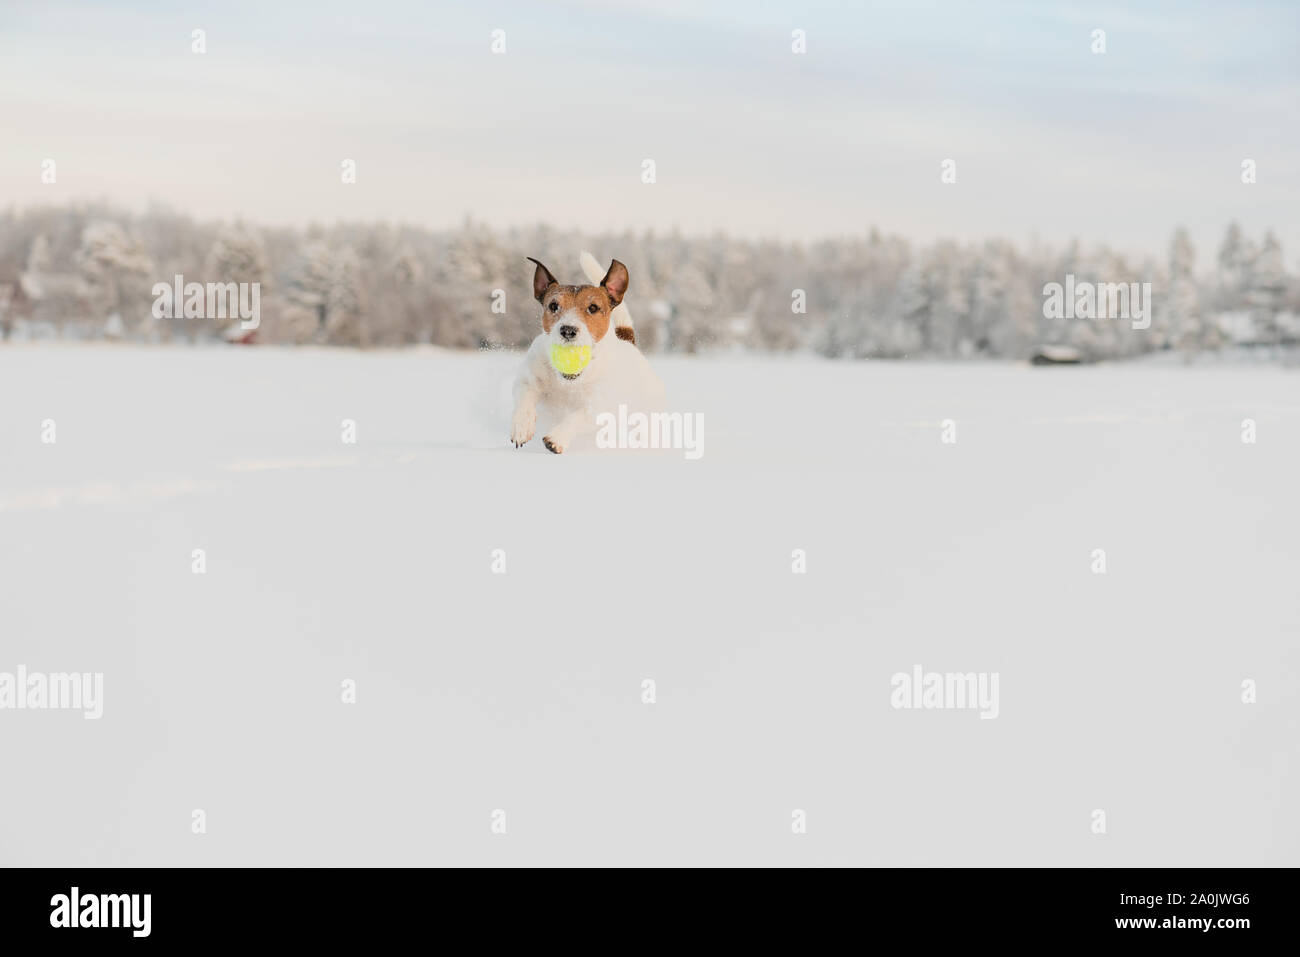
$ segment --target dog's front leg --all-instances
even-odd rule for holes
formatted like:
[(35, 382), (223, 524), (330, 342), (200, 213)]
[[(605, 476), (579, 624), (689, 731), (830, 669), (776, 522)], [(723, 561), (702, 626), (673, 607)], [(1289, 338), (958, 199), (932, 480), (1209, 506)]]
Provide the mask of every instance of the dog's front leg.
[(518, 449), (533, 437), (536, 425), (537, 415), (538, 392), (531, 382), (519, 382), (514, 389), (514, 408), (510, 439)]
[(591, 420), (591, 414), (585, 409), (578, 409), (568, 413), (559, 421), (543, 439), (546, 448), (553, 453), (560, 454), (569, 446), (579, 433)]

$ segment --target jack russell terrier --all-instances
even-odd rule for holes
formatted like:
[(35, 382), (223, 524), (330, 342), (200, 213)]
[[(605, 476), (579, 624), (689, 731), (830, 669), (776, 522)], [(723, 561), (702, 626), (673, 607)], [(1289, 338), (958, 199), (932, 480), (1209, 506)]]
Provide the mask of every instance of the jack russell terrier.
[(580, 261), (592, 285), (561, 285), (540, 261), (528, 257), (534, 263), (533, 294), (542, 307), (542, 333), (534, 339), (515, 378), (513, 390), (514, 405), (510, 441), (519, 449), (534, 436), (540, 411), (552, 421), (542, 441), (549, 452), (561, 454), (579, 438), (595, 432), (597, 415), (624, 406), (652, 411), (663, 406), (663, 388), (636, 344), (631, 318), (623, 302), (630, 281), (625, 265), (614, 259), (602, 279), (597, 261), (584, 252)]

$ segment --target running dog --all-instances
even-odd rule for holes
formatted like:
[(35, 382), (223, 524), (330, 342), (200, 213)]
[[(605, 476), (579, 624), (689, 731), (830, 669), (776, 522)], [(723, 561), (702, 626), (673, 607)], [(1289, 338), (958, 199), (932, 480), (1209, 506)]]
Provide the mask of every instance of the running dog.
[(635, 408), (661, 407), (664, 390), (637, 345), (630, 315), (623, 301), (629, 285), (628, 270), (616, 259), (600, 279), (600, 267), (586, 252), (580, 259), (591, 284), (561, 285), (543, 263), (529, 257), (534, 264), (533, 293), (542, 308), (542, 332), (532, 341), (513, 386), (514, 408), (509, 439), (517, 449), (533, 438), (540, 410), (553, 421), (542, 442), (550, 452), (560, 454), (582, 435), (595, 431), (597, 414), (624, 406)]

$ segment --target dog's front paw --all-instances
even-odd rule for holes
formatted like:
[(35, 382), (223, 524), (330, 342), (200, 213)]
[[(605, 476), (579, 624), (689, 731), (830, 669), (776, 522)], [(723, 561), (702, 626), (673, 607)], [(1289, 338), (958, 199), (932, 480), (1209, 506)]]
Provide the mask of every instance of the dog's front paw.
[(548, 435), (543, 438), (543, 442), (546, 448), (551, 452), (555, 454), (562, 454), (564, 450), (563, 446), (558, 443), (555, 439)]
[(521, 410), (515, 413), (513, 420), (510, 441), (518, 448), (525, 444), (533, 437), (536, 424), (536, 410)]

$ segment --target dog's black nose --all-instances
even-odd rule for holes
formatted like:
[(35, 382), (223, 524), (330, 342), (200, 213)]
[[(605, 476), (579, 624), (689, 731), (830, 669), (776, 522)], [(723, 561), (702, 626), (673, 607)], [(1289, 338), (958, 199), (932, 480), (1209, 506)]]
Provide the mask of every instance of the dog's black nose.
[(570, 341), (576, 338), (578, 331), (576, 327), (569, 325), (562, 325), (559, 330), (561, 336), (565, 341)]

